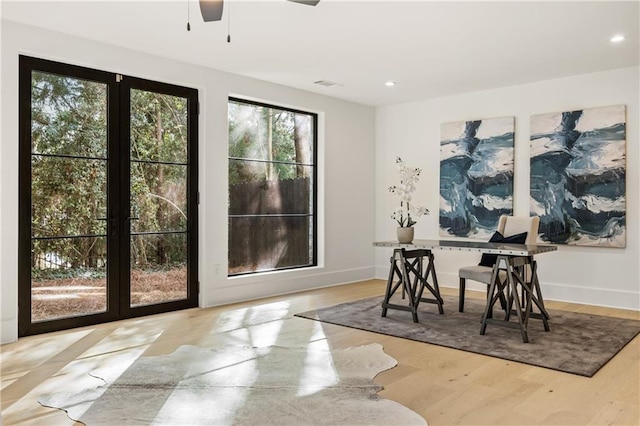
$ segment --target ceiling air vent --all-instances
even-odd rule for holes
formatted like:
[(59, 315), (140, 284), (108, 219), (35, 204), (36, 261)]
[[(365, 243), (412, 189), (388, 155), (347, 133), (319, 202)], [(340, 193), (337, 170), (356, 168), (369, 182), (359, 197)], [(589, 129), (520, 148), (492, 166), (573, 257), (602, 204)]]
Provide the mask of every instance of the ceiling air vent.
[(325, 87), (329, 87), (329, 88), (342, 86), (341, 84), (334, 82), (326, 80), (319, 80), (314, 82), (314, 84), (320, 85)]

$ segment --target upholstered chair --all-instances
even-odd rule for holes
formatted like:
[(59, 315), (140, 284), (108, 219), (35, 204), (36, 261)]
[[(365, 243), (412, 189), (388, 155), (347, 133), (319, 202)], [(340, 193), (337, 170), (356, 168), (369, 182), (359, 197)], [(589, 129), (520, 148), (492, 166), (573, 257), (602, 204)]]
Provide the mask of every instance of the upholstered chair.
[[(523, 244), (536, 244), (539, 224), (539, 217), (535, 216), (531, 217), (521, 216), (508, 216), (504, 215), (500, 217), (497, 231), (504, 237), (507, 238), (526, 232), (526, 237)], [(491, 282), (493, 267), (488, 264), (483, 256), (483, 265), (466, 266), (459, 269), (459, 312), (464, 312), (464, 304), (466, 281), (467, 279), (483, 283), (489, 286)], [(500, 271), (499, 277), (503, 282), (506, 277), (506, 272)], [(501, 298), (501, 303), (504, 309), (504, 298)]]

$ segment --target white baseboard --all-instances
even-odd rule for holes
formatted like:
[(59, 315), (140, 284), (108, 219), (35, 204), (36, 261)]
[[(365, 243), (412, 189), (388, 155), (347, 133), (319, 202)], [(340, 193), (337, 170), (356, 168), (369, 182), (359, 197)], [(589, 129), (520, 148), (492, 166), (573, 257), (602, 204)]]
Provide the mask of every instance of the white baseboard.
[[(542, 293), (545, 300), (549, 300), (583, 304), (588, 305), (599, 306), (640, 311), (640, 292), (625, 291), (605, 288), (589, 288), (563, 284), (546, 282), (541, 282)], [(459, 288), (458, 274), (454, 273), (448, 273), (438, 272), (437, 274), (439, 287)], [(388, 280), (388, 267), (375, 267), (376, 278)], [(468, 281), (466, 286), (468, 290), (486, 291), (486, 286), (472, 281)]]
[(11, 343), (17, 341), (18, 337), (18, 327), (17, 320), (14, 318), (10, 319), (3, 319), (0, 323), (0, 344)]
[(640, 292), (636, 292), (616, 290), (600, 288), (588, 288), (545, 282), (540, 284), (542, 286), (544, 299), (568, 302), (607, 307), (640, 311)]
[(321, 272), (313, 269), (307, 272), (292, 270), (277, 274), (253, 275), (245, 277), (239, 277), (228, 279), (224, 287), (210, 288), (206, 290), (207, 297), (203, 301), (203, 307), (212, 307), (262, 298), (339, 285), (371, 279), (374, 274), (374, 267), (363, 267), (353, 269), (328, 272)]

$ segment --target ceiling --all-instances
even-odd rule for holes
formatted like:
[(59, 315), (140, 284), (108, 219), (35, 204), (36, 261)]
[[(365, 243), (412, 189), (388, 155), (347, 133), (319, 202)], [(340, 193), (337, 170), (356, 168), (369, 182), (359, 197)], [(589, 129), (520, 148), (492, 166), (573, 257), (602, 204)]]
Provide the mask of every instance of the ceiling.
[[(323, 0), (315, 7), (279, 0), (252, 1), (226, 0), (223, 21), (203, 23), (197, 0), (165, 1), (21, 1), (2, 0), (2, 18), (182, 61), (373, 106), (393, 104), (631, 66), (639, 66), (640, 38), (640, 1), (499, 2)], [(336, 82), (342, 86), (329, 88), (313, 84), (320, 79)], [(609, 39), (616, 34), (626, 35), (624, 43), (612, 44)], [(398, 82), (393, 88), (383, 85), (388, 79)], [(190, 11), (191, 32), (185, 29)], [(232, 42), (226, 43), (229, 23)]]

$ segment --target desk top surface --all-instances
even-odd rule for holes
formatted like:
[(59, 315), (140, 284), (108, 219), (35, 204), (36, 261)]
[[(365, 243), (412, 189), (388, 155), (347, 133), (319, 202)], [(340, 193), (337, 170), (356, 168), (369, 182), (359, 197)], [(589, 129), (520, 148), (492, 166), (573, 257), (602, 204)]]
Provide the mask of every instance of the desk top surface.
[(373, 245), (377, 247), (387, 247), (411, 249), (422, 249), (435, 250), (433, 249), (460, 251), (474, 251), (487, 253), (517, 256), (529, 256), (558, 250), (556, 245), (535, 245), (515, 244), (495, 243), (468, 241), (446, 240), (429, 240), (415, 239), (412, 243), (406, 244), (402, 244), (396, 241), (384, 241), (374, 242)]

